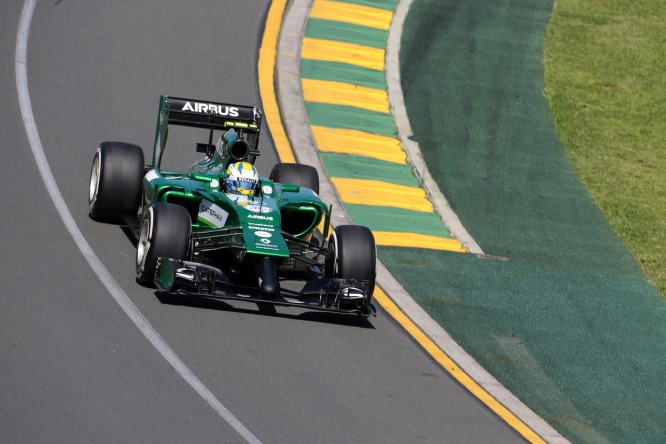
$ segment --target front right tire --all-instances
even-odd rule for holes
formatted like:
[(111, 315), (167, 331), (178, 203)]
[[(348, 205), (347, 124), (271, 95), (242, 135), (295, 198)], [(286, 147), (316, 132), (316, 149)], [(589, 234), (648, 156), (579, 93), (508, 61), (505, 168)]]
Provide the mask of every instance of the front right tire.
[(346, 279), (355, 279), (368, 281), (368, 293), (370, 301), (374, 291), (376, 275), (376, 246), (373, 234), (368, 227), (356, 225), (342, 225), (335, 228), (328, 241), (328, 249), (325, 264), (325, 275), (328, 277)]
[(155, 276), (158, 258), (162, 257), (183, 260), (187, 259), (190, 248), (191, 236), (191, 219), (188, 210), (180, 205), (159, 202), (154, 204), (148, 209), (142, 224), (137, 244), (136, 265), (137, 281), (144, 286), (154, 287)]
[(318, 194), (319, 192), (319, 178), (317, 170), (313, 167), (309, 165), (292, 163), (278, 163), (272, 168), (269, 179), (274, 182), (284, 184), (297, 185), (308, 188)]

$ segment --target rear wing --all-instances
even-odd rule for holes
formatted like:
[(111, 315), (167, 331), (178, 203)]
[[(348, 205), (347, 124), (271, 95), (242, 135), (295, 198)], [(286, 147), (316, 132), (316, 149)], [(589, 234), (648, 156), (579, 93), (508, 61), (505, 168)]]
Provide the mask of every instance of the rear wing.
[(212, 144), (213, 130), (220, 130), (227, 131), (233, 128), (245, 135), (251, 149), (258, 150), (258, 142), (262, 119), (262, 112), (256, 107), (222, 103), (192, 99), (170, 97), (162, 95), (160, 99), (153, 156), (153, 166), (159, 168), (162, 156), (166, 143), (168, 132), (168, 125), (177, 125), (210, 129), (208, 144)]

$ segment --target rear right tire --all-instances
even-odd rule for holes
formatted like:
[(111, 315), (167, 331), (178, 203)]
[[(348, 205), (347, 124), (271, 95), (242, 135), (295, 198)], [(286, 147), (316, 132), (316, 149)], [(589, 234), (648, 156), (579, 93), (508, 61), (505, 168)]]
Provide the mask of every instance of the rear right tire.
[(318, 194), (319, 192), (319, 178), (317, 170), (313, 167), (309, 165), (292, 163), (278, 163), (273, 168), (270, 174), (269, 179), (274, 182), (284, 184), (297, 185), (308, 188)]

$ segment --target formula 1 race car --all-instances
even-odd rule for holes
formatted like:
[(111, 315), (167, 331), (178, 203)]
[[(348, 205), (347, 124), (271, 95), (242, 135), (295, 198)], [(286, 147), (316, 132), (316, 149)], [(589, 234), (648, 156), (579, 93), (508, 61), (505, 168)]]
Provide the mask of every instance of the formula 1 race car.
[[(239, 167), (255, 171), (254, 162), (259, 153), (258, 144), (262, 115), (258, 108), (213, 102), (163, 96), (160, 100), (152, 163), (145, 166), (142, 148), (133, 144), (109, 141), (101, 143), (94, 156), (90, 178), (89, 199), (89, 215), (95, 220), (126, 225), (134, 230), (137, 241), (136, 265), (137, 281), (144, 286), (156, 286), (161, 292), (265, 303), (368, 316), (376, 314), (371, 302), (375, 285), (376, 249), (372, 232), (366, 227), (354, 225), (337, 226), (329, 235), (330, 209), (318, 196), (319, 178), (315, 168), (303, 164), (279, 163), (274, 166), (268, 178), (259, 176), (255, 186), (245, 189), (245, 194), (234, 195), (229, 188), (228, 170)], [(167, 141), (168, 128), (175, 125), (206, 129), (208, 143), (197, 143), (195, 148), (205, 156), (185, 171), (166, 171), (160, 168)]]

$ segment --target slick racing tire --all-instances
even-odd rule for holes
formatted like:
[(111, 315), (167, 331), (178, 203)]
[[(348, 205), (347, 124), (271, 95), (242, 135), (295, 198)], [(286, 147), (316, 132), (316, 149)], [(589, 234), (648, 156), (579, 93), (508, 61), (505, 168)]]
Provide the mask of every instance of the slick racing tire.
[(369, 300), (374, 292), (376, 273), (376, 247), (373, 234), (367, 227), (355, 225), (343, 225), (335, 228), (328, 241), (328, 249), (325, 262), (325, 275), (332, 278), (351, 279), (356, 279), (369, 281), (368, 288)]
[(148, 210), (142, 224), (137, 244), (136, 265), (137, 281), (144, 286), (153, 287), (158, 258), (162, 257), (182, 260), (188, 258), (191, 240), (191, 219), (187, 209), (179, 205), (161, 202), (152, 205)]
[(292, 163), (278, 163), (273, 168), (270, 174), (269, 179), (274, 182), (284, 184), (297, 185), (311, 189), (318, 194), (319, 192), (319, 179), (317, 170), (313, 167), (309, 165)]
[(89, 188), (89, 213), (92, 218), (99, 221), (121, 223), (123, 215), (136, 215), (140, 204), (141, 196), (142, 179), (144, 174), (144, 158), (142, 149), (138, 146), (120, 142), (103, 142), (97, 149), (92, 163)]

